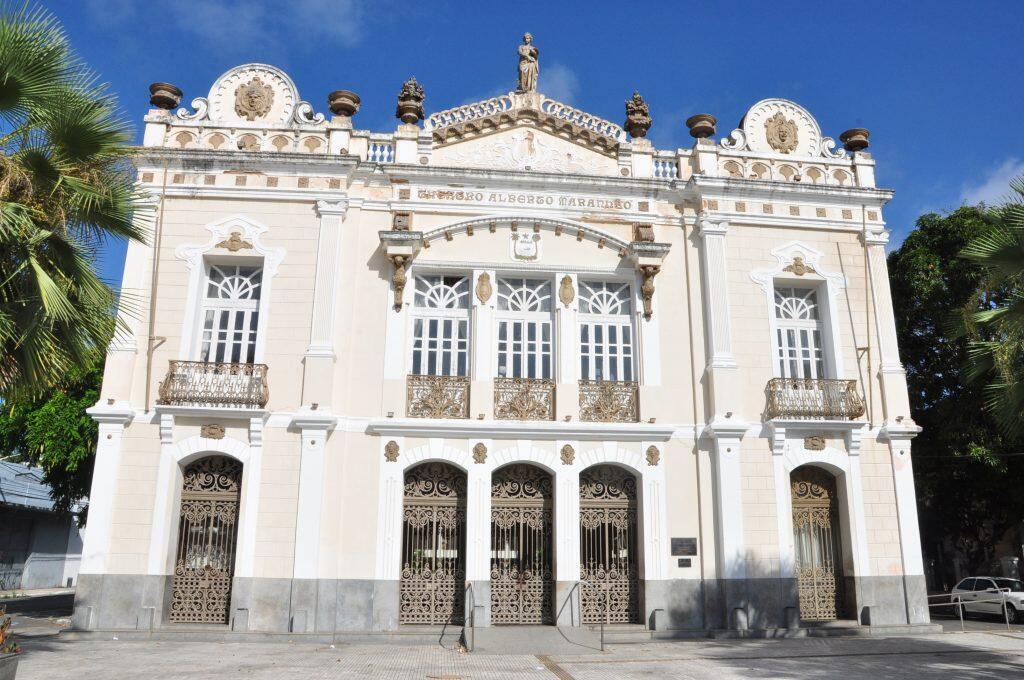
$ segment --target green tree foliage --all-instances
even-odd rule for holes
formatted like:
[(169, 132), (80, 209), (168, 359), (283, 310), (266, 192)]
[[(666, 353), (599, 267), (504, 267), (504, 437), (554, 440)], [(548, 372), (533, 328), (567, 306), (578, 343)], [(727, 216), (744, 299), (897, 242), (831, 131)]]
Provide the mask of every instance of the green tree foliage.
[(72, 51), (61, 27), (49, 13), (26, 5), (0, 2), (0, 399), (9, 400), (21, 394), (39, 394), (78, 367), (93, 365), (116, 328), (113, 290), (99, 279), (93, 265), (96, 250), (107, 238), (144, 238), (137, 213), (143, 202), (127, 160), (131, 130), (119, 116), (114, 99)]
[(924, 214), (899, 249), (889, 254), (888, 263), (902, 360), (906, 369), (913, 418), (924, 430), (915, 441), (915, 471), (923, 545), (927, 557), (942, 561), (939, 545), (947, 538), (967, 560), (970, 569), (986, 569), (993, 557), (994, 542), (1024, 516), (1024, 494), (1020, 493), (1020, 480), (1024, 478), (1024, 459), (1004, 456), (1010, 445), (982, 407), (984, 386), (969, 379), (967, 368), (970, 339), (956, 327), (966, 308), (976, 312), (996, 298), (998, 290), (983, 294), (984, 271), (975, 262), (958, 257), (967, 244), (992, 232), (992, 216), (983, 207), (963, 207), (949, 214)]
[[(5, 402), (0, 409), (0, 457), (7, 457), (43, 470), (45, 482), (50, 486), (55, 508), (58, 512), (69, 512), (89, 495), (97, 437), (97, 425), (85, 411), (98, 400), (102, 375), (102, 361), (96, 360), (85, 368), (72, 368), (65, 377), (43, 394), (36, 394)], [(84, 525), (87, 513), (83, 508), (78, 521)]]
[(975, 237), (962, 252), (962, 257), (981, 268), (984, 276), (978, 295), (980, 304), (968, 306), (966, 325), (971, 342), (969, 349), (969, 379), (981, 385), (986, 409), (1009, 437), (1020, 440), (1024, 437), (1024, 176), (1011, 181), (1012, 194), (1006, 202), (991, 211), (990, 216), (994, 223), (993, 228)]

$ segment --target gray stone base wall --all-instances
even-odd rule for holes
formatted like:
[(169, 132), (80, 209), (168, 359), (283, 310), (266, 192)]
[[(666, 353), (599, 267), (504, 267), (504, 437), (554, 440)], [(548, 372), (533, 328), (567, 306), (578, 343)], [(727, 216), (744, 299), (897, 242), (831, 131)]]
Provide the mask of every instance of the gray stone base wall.
[[(236, 578), (233, 585), (230, 627), (236, 631), (323, 633), (350, 631), (386, 631), (398, 629), (399, 585), (397, 581), (355, 580)], [(642, 622), (654, 630), (696, 630), (793, 628), (800, 625), (796, 579), (690, 580), (643, 581), (641, 591)], [(77, 630), (161, 628), (167, 626), (171, 587), (170, 576), (82, 574), (79, 579), (72, 625)], [(845, 608), (842, 617), (873, 625), (896, 625), (928, 623), (925, 577), (877, 576), (850, 578), (845, 582)], [(580, 626), (579, 591), (574, 581), (558, 581), (554, 588), (554, 616), (559, 626)], [(478, 628), (490, 625), (490, 582), (482, 581), (471, 584)], [(467, 614), (472, 603), (467, 593)]]

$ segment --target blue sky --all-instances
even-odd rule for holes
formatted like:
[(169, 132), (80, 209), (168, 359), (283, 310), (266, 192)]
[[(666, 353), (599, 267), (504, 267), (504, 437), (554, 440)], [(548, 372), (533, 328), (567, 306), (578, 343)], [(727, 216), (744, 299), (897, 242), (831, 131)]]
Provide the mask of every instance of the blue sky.
[[(541, 54), (541, 92), (618, 123), (624, 118), (624, 100), (637, 88), (648, 101), (655, 121), (650, 136), (660, 149), (691, 145), (683, 120), (694, 113), (707, 112), (719, 118), (718, 137), (728, 134), (751, 104), (765, 97), (788, 97), (807, 108), (831, 137), (855, 125), (870, 128), (879, 184), (897, 191), (885, 214), (897, 244), (922, 212), (950, 210), (965, 202), (1003, 197), (1010, 177), (1024, 173), (1024, 80), (1022, 76), (1024, 1), (813, 2), (690, 1), (634, 3), (594, 1), (585, 3), (486, 2), (317, 0), (262, 1), (255, 0), (56, 0), (45, 3), (64, 23), (77, 50), (118, 95), (141, 140), (141, 120), (148, 107), (148, 83), (163, 79), (184, 89), (186, 101), (206, 95), (216, 76), (235, 65), (255, 60), (277, 65), (293, 76), (301, 96), (325, 112), (327, 92), (343, 88), (356, 91), (364, 102), (356, 126), (381, 131), (393, 130), (395, 98), (401, 83), (412, 74), (426, 87), (428, 113), (508, 91), (515, 85), (516, 47), (524, 30), (532, 32)], [(119, 281), (124, 245), (111, 243), (100, 259), (105, 279)]]

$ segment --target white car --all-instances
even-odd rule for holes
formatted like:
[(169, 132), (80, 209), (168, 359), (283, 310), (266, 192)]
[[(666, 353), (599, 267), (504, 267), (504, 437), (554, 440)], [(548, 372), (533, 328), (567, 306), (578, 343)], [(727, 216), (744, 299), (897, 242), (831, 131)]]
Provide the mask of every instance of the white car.
[(1003, 616), (1003, 602), (1007, 605), (1006, 616), (1011, 624), (1024, 621), (1024, 585), (1020, 580), (1000, 577), (967, 577), (960, 582), (951, 590), (950, 602), (959, 603), (965, 619), (968, 613), (987, 613)]

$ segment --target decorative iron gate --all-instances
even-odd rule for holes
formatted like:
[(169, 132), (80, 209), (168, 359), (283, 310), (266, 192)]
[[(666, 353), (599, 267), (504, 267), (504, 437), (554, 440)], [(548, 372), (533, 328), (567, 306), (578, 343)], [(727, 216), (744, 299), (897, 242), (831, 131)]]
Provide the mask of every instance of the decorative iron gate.
[(598, 465), (583, 471), (580, 478), (581, 619), (582, 623), (639, 623), (639, 571), (637, 542), (637, 491), (635, 478), (627, 470), (609, 465)]
[(552, 512), (553, 486), (551, 476), (535, 466), (515, 463), (495, 471), (492, 478), (491, 543), (491, 621), (495, 624), (544, 624), (552, 622)]
[(433, 462), (418, 465), (405, 472), (402, 559), (399, 622), (403, 624), (437, 624), (462, 623), (464, 618), (466, 484), (465, 474), (450, 464)]
[(171, 622), (228, 624), (232, 580), (235, 560), (242, 464), (228, 457), (214, 456), (197, 461), (185, 467), (181, 499), (177, 554), (173, 579), (173, 590), (170, 615)]
[(793, 471), (791, 478), (796, 575), (798, 580), (800, 618), (807, 621), (836, 620), (840, 609), (842, 580), (842, 555), (838, 533), (835, 480), (833, 476), (819, 468), (807, 466)]

